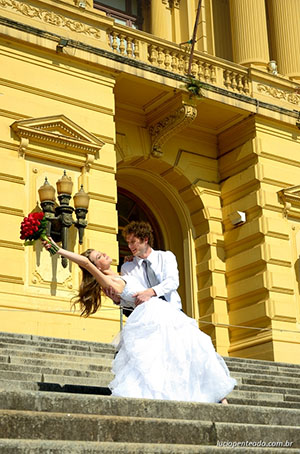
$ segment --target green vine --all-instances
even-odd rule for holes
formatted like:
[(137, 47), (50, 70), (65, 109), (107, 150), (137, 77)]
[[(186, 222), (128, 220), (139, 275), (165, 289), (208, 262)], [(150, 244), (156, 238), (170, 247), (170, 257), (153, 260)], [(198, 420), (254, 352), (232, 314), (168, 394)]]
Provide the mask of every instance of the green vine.
[(204, 84), (200, 81), (191, 76), (188, 76), (187, 78), (187, 82), (181, 87), (184, 88), (190, 93), (190, 97), (192, 97), (201, 98), (203, 95), (201, 90), (204, 86)]

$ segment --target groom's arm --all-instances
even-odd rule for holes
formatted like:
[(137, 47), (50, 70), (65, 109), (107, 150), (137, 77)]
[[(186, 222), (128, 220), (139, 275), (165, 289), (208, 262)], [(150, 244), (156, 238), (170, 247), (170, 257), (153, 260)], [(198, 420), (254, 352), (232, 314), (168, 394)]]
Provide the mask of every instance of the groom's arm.
[(164, 258), (163, 267), (163, 278), (161, 283), (153, 287), (153, 289), (158, 297), (163, 296), (171, 292), (176, 290), (179, 286), (179, 275), (176, 257), (171, 251), (166, 251), (163, 257)]
[(132, 295), (136, 297), (136, 306), (148, 300), (153, 296), (161, 297), (177, 289), (179, 285), (179, 275), (176, 257), (171, 251), (166, 251), (163, 255), (163, 279), (160, 284), (157, 285), (152, 288), (149, 288), (134, 295)]

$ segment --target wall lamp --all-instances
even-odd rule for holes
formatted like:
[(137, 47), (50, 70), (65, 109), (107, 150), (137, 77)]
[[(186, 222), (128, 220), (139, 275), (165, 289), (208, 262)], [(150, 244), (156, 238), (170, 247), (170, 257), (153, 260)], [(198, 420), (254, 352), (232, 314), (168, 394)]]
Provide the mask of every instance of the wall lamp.
[(230, 219), (231, 224), (235, 226), (243, 224), (246, 222), (246, 213), (241, 211), (234, 211), (228, 215), (229, 221)]
[(68, 45), (69, 41), (68, 39), (62, 38), (61, 38), (58, 43), (56, 47), (56, 52), (62, 52), (64, 47), (66, 47)]
[[(87, 225), (86, 216), (88, 211), (89, 199), (88, 194), (84, 192), (82, 184), (80, 190), (73, 196), (76, 218), (75, 222), (73, 218), (73, 214), (74, 208), (68, 204), (71, 198), (73, 183), (70, 176), (69, 178), (67, 175), (65, 170), (63, 176), (56, 182), (59, 204), (59, 205), (56, 204), (55, 197), (55, 188), (50, 185), (46, 177), (43, 185), (38, 190), (42, 209), (48, 222), (47, 229), (47, 235), (52, 237), (55, 242), (62, 242), (62, 247), (67, 250), (68, 240), (68, 229), (74, 224), (78, 230), (79, 240), (79, 244), (83, 243), (84, 230)], [(62, 266), (65, 268), (68, 262), (66, 258), (62, 257)]]

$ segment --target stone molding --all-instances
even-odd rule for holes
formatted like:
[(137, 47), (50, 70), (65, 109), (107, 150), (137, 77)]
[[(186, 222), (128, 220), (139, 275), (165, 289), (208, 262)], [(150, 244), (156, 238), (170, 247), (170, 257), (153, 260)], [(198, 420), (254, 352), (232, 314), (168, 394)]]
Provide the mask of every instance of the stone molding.
[(175, 7), (173, 8), (178, 8), (179, 10), (180, 4), (180, 0), (162, 0), (162, 3), (166, 5), (170, 8)]
[(53, 12), (45, 9), (39, 8), (29, 5), (25, 2), (20, 1), (16, 0), (0, 0), (0, 7), (4, 8), (8, 8), (21, 14), (31, 18), (37, 19), (45, 23), (63, 28), (69, 29), (74, 32), (84, 34), (97, 39), (101, 39), (101, 31), (94, 27), (89, 26), (79, 21), (74, 20)]
[[(45, 279), (40, 272), (36, 270), (32, 273), (31, 278), (31, 283), (40, 287), (44, 287), (48, 288), (49, 284), (51, 284), (51, 282), (49, 279)], [(72, 275), (68, 275), (67, 277), (60, 282), (56, 282), (58, 287), (59, 288), (63, 290), (67, 289), (68, 290), (73, 290)]]
[(287, 91), (273, 87), (266, 85), (262, 84), (258, 84), (257, 88), (260, 93), (265, 94), (277, 99), (282, 99), (288, 102), (296, 105), (300, 105), (300, 95), (297, 94), (292, 92)]
[(74, 0), (75, 7), (76, 6), (80, 8), (85, 9), (87, 7), (92, 7), (92, 0)]
[[(45, 145), (50, 148), (61, 149), (73, 152), (81, 156), (81, 166), (88, 170), (93, 162), (97, 153), (99, 152), (104, 144), (104, 142), (87, 131), (63, 115), (56, 115), (47, 117), (37, 118), (15, 121), (11, 126), (11, 128), (20, 140), (19, 152), (19, 156), (24, 157), (31, 154), (31, 147), (28, 145), (38, 144)], [(47, 149), (40, 150), (41, 157), (47, 160), (55, 160), (55, 158), (51, 159), (50, 154)]]
[(177, 110), (164, 118), (154, 125), (149, 128), (149, 132), (152, 140), (151, 151), (151, 155), (154, 157), (159, 158), (163, 156), (162, 148), (163, 144), (172, 136), (176, 134), (187, 126), (194, 121), (197, 115), (197, 107), (191, 104), (183, 103)]

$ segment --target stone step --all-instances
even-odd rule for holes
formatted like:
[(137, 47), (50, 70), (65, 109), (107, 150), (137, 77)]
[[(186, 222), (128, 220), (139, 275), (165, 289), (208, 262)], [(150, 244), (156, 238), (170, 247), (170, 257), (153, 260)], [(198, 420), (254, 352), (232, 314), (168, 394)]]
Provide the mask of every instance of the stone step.
[[(0, 390), (12, 390), (45, 391), (69, 393), (95, 394), (98, 395), (110, 395), (111, 393), (107, 386), (106, 380), (103, 384), (98, 380), (97, 385), (89, 385), (84, 383), (83, 380), (79, 383), (73, 384), (70, 383), (61, 385), (54, 381), (48, 382), (43, 382), (39, 381), (35, 382), (30, 381), (10, 380), (1, 379), (0, 382)], [(268, 406), (277, 404), (282, 407), (287, 408), (300, 408), (299, 401), (291, 395), (285, 394), (268, 393), (251, 391), (237, 390), (235, 389), (229, 396), (229, 402), (241, 404), (247, 399), (248, 404), (256, 405), (256, 401), (259, 401), (261, 406)]]
[[(6, 389), (14, 388), (12, 389), (48, 389), (40, 385), (56, 384), (60, 386), (71, 385), (91, 387), (95, 388), (98, 387), (107, 387), (110, 382), (113, 378), (113, 374), (105, 372), (99, 372), (93, 377), (46, 374), (40, 374), (6, 371), (0, 371), (0, 389), (5, 389), (9, 382), (10, 386)], [(283, 396), (289, 396), (289, 400), (298, 402), (300, 391), (294, 388), (284, 388), (268, 387), (249, 385), (240, 385), (228, 396), (240, 397), (240, 391), (248, 391), (263, 394), (263, 399), (272, 400), (285, 400)], [(36, 386), (24, 386), (25, 382)], [(102, 390), (99, 391), (102, 395)]]
[(88, 341), (73, 339), (59, 338), (39, 336), (23, 334), (19, 334), (4, 332), (0, 332), (0, 342), (6, 342), (11, 344), (18, 340), (23, 342), (30, 341), (38, 345), (42, 343), (49, 344), (54, 343), (64, 346), (68, 347), (69, 345), (87, 348), (100, 348), (109, 352), (114, 351), (114, 347), (109, 343), (101, 343), (92, 341)]
[(297, 389), (300, 394), (300, 392), (299, 379), (287, 377), (282, 378), (278, 377), (271, 377), (267, 375), (263, 375), (259, 377), (251, 375), (241, 377), (242, 379), (242, 384), (246, 384), (264, 386), (285, 387), (289, 388), (293, 388)]
[(18, 381), (56, 383), (60, 385), (71, 384), (77, 385), (96, 386), (107, 386), (114, 377), (112, 373), (104, 372), (100, 372), (93, 377), (81, 377), (60, 375), (31, 373), (24, 372), (2, 371), (0, 369), (0, 387), (3, 380), (8, 381)]
[(250, 391), (266, 393), (273, 394), (281, 394), (285, 395), (288, 394), (296, 397), (300, 395), (300, 390), (296, 388), (288, 387), (263, 386), (263, 385), (241, 384), (242, 385), (238, 385), (235, 389), (237, 391)]
[(210, 445), (216, 445), (217, 441), (232, 440), (239, 442), (254, 440), (263, 440), (267, 442), (280, 442), (287, 440), (294, 442), (293, 448), (300, 448), (300, 427), (269, 425), (230, 423), (192, 420), (150, 418), (123, 416), (113, 416), (51, 413), (8, 410), (0, 410), (0, 438), (69, 440), (92, 441), (108, 441), (136, 443), (152, 443)]
[(273, 393), (263, 392), (251, 390), (243, 389), (236, 388), (227, 396), (231, 403), (232, 399), (247, 399), (248, 401), (257, 400), (266, 400), (269, 402), (284, 401), (284, 394), (282, 393)]
[[(110, 395), (111, 393), (107, 387), (107, 383), (101, 383), (99, 380), (96, 386), (86, 385), (82, 382), (78, 384), (67, 384), (61, 385), (55, 382), (36, 382), (13, 380), (0, 380), (0, 390), (36, 391), (49, 391), (57, 393), (87, 394), (100, 395)], [(270, 407), (270, 406), (286, 408), (292, 408), (299, 409), (300, 407), (299, 399), (295, 396), (284, 394), (268, 393), (258, 392), (234, 390), (229, 396), (229, 403), (244, 405), (265, 406)]]
[(101, 363), (103, 360), (110, 362), (113, 360), (113, 356), (110, 354), (101, 354), (93, 355), (92, 353), (82, 352), (78, 353), (73, 351), (72, 354), (56, 353), (39, 351), (33, 350), (29, 351), (22, 349), (17, 350), (10, 348), (5, 349), (0, 349), (0, 356), (10, 357), (33, 358), (57, 361), (61, 362), (63, 360), (74, 362), (91, 362), (95, 364)]
[(250, 367), (246, 364), (242, 366), (228, 365), (232, 375), (240, 375), (238, 374), (245, 375), (264, 375), (280, 377), (294, 377), (300, 379), (300, 372), (293, 369), (287, 371), (283, 368), (277, 366), (273, 368), (269, 367), (262, 367), (258, 369)]
[[(277, 409), (284, 408), (300, 409), (300, 405), (298, 401), (277, 400), (263, 399), (263, 396), (258, 394), (256, 399), (247, 398), (247, 396), (242, 397), (242, 395), (237, 395), (237, 397), (231, 397), (230, 395), (229, 402), (230, 405), (241, 405), (249, 407), (249, 406), (272, 407)], [(278, 397), (283, 397), (282, 395)]]
[[(78, 370), (78, 367), (83, 368), (86, 370), (93, 370), (98, 371), (111, 369), (112, 362), (112, 358), (108, 357), (76, 356), (72, 356), (66, 355), (62, 363), (62, 355), (48, 354), (46, 356), (42, 353), (30, 352), (25, 352), (26, 356), (24, 356), (24, 352), (25, 351), (7, 350), (5, 355), (0, 355), (0, 369), (2, 363), (7, 364), (20, 364), (30, 366), (50, 367), (54, 369), (59, 368), (58, 365), (65, 368)], [(255, 369), (245, 368), (231, 368), (231, 375), (237, 379), (247, 376), (247, 378), (270, 380), (271, 372), (265, 370), (256, 373)], [(285, 373), (280, 370), (278, 372), (274, 372), (275, 378), (277, 381), (283, 378), (291, 382), (293, 378), (297, 379), (298, 374), (294, 373)]]
[(8, 339), (0, 338), (0, 348), (9, 345), (14, 346), (17, 348), (26, 348), (30, 349), (36, 347), (45, 347), (58, 350), (63, 350), (64, 352), (73, 351), (83, 351), (99, 353), (109, 353), (113, 354), (114, 350), (110, 344), (93, 344), (89, 345), (81, 344), (65, 344), (53, 341), (44, 342), (44, 341), (39, 342), (29, 339), (24, 340), (22, 339), (14, 339), (10, 340)]
[(28, 356), (22, 356), (0, 355), (0, 368), (2, 363), (7, 364), (22, 365), (43, 366), (55, 368), (59, 365), (65, 368), (76, 369), (81, 368), (87, 370), (111, 370), (112, 360), (108, 358), (104, 358), (88, 359), (88, 361), (86, 357), (75, 357), (77, 361), (70, 361), (68, 356), (65, 361), (61, 356), (54, 359), (40, 358), (42, 359)]
[(146, 399), (134, 399), (113, 397), (77, 395), (71, 396), (63, 393), (33, 392), (1, 391), (0, 396), (0, 408), (10, 410), (36, 411), (62, 413), (104, 415), (109, 416), (126, 416), (192, 420), (244, 423), (249, 424), (264, 424), (296, 426), (300, 426), (300, 409), (280, 409), (260, 408), (253, 406), (247, 408), (243, 405), (227, 405), (187, 402), (165, 401)]
[(249, 358), (227, 357), (223, 357), (227, 365), (241, 365), (241, 366), (245, 364), (251, 365), (253, 367), (257, 366), (258, 370), (262, 367), (268, 366), (275, 367), (281, 367), (287, 369), (291, 369), (300, 370), (300, 364), (296, 364), (280, 362), (275, 362), (271, 361), (254, 359), (250, 358)]
[[(28, 352), (25, 354), (29, 356), (23, 356), (23, 352), (21, 353), (18, 351), (19, 356), (16, 356), (14, 351), (10, 351), (11, 355), (0, 355), (0, 368), (3, 370), (17, 370), (17, 367), (12, 367), (2, 366), (2, 364), (24, 364), (25, 370), (32, 366), (32, 370), (36, 372), (38, 370), (33, 366), (40, 366), (55, 369), (59, 369), (58, 364), (66, 369), (75, 370), (77, 371), (79, 367), (86, 370), (93, 371), (102, 371), (111, 369), (112, 359), (108, 358), (77, 357), (77, 356), (68, 358), (68, 356), (64, 356), (64, 360), (62, 364), (62, 356), (58, 355), (50, 356), (51, 359), (45, 359), (43, 354), (38, 352), (38, 357), (44, 358), (44, 359), (36, 359), (36, 353), (35, 351), (32, 359)], [(275, 386), (279, 384), (289, 387), (299, 388), (299, 383), (296, 378), (277, 375), (276, 377), (270, 377), (269, 375), (257, 374), (247, 375), (247, 373), (236, 372), (232, 371), (232, 375), (237, 379), (240, 384), (256, 384), (262, 386), (266, 385), (271, 386)], [(78, 365), (74, 364), (74, 358)], [(59, 373), (56, 370), (52, 373)], [(67, 361), (67, 359), (72, 359), (72, 361)], [(50, 371), (44, 373), (51, 373)], [(77, 375), (81, 375), (78, 372)]]
[(285, 395), (285, 400), (290, 401), (300, 402), (300, 396)]
[[(232, 444), (230, 447), (206, 446), (194, 446), (189, 444), (181, 445), (141, 443), (92, 442), (44, 440), (20, 440), (0, 439), (0, 454), (90, 454), (184, 454), (233, 454), (265, 454), (274, 453), (274, 447), (267, 448), (253, 447), (238, 447)], [(285, 441), (282, 444), (283, 448), (276, 447), (276, 454), (287, 454), (287, 445)], [(300, 454), (298, 449), (288, 448), (288, 454)], [(261, 443), (264, 441), (252, 441), (252, 443)]]
[(14, 348), (10, 347), (9, 349), (6, 344), (0, 344), (0, 354), (4, 355), (11, 350), (18, 350), (19, 354), (23, 354), (26, 355), (31, 354), (35, 352), (41, 352), (47, 354), (58, 354), (61, 356), (65, 355), (66, 356), (70, 355), (71, 356), (84, 356), (93, 358), (96, 357), (106, 357), (113, 358), (114, 354), (111, 352), (99, 350), (100, 351), (81, 350), (69, 349), (69, 350), (50, 348), (46, 346), (38, 346), (33, 345), (29, 347), (25, 345), (19, 344), (21, 345), (13, 345)]
[(0, 378), (2, 373), (3, 374), (12, 372), (16, 372), (40, 374), (49, 375), (49, 374), (56, 375), (71, 376), (75, 376), (85, 378), (96, 378), (102, 372), (111, 373), (111, 367), (108, 367), (88, 365), (88, 367), (94, 368), (94, 370), (90, 370), (86, 367), (80, 367), (79, 363), (77, 367), (69, 368), (63, 367), (65, 363), (56, 363), (55, 365), (35, 366), (30, 363), (22, 364), (0, 363)]
[(29, 391), (37, 391), (57, 393), (80, 394), (107, 395), (111, 395), (111, 392), (105, 383), (102, 385), (100, 381), (97, 386), (90, 386), (82, 384), (69, 384), (61, 385), (57, 383), (53, 382), (36, 382), (13, 380), (0, 380), (0, 390)]

